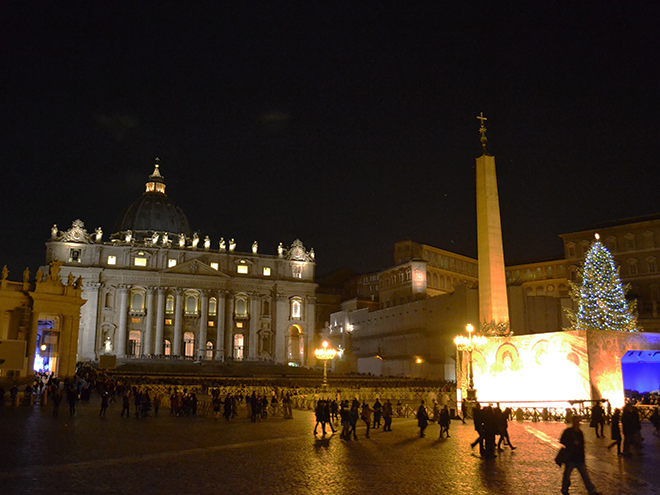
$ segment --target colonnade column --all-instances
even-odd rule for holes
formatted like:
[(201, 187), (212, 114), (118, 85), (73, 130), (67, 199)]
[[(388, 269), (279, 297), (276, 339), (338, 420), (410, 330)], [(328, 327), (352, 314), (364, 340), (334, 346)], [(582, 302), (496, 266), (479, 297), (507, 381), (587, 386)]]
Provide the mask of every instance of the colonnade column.
[(234, 301), (234, 292), (228, 292), (227, 295), (226, 309), (225, 320), (225, 337), (224, 341), (225, 343), (224, 350), (226, 358), (231, 358), (233, 355), (233, 323)]
[(224, 340), (225, 336), (225, 306), (226, 302), (225, 295), (225, 291), (218, 291), (217, 316), (216, 343), (215, 356), (215, 360), (220, 361), (224, 361), (225, 344)]
[(119, 324), (117, 334), (115, 340), (115, 353), (117, 357), (126, 357), (127, 332), (128, 308), (128, 292), (131, 286), (123, 284), (119, 284), (117, 288), (120, 297), (119, 312)]
[(144, 338), (144, 344), (142, 354), (146, 356), (153, 354), (153, 332), (154, 310), (154, 287), (148, 287), (146, 291), (146, 316)]
[(208, 300), (209, 290), (201, 290), (200, 293), (201, 301), (198, 346), (198, 359), (202, 360), (206, 359), (207, 328), (208, 310)]
[(176, 294), (174, 322), (174, 336), (172, 346), (172, 355), (176, 357), (181, 357), (182, 336), (183, 316), (183, 289), (178, 288), (174, 290)]
[(276, 360), (280, 362), (287, 363), (290, 357), (288, 354), (288, 343), (289, 335), (288, 330), (289, 314), (289, 310), (288, 306), (289, 300), (288, 296), (281, 294), (276, 294), (274, 298), (275, 300), (275, 313), (273, 318), (276, 343), (275, 346), (275, 350)]
[(158, 356), (163, 356), (163, 343), (165, 304), (166, 299), (165, 297), (167, 289), (166, 287), (158, 287), (156, 323), (154, 354)]
[(261, 299), (259, 293), (250, 293), (250, 312), (249, 327), (248, 350), (248, 359), (253, 360), (257, 359), (258, 344), (257, 337), (257, 324), (259, 319), (258, 317), (260, 313), (260, 303)]
[(99, 290), (103, 285), (102, 283), (88, 281), (83, 283), (83, 289), (81, 297), (87, 301), (81, 309), (81, 318), (79, 330), (78, 345), (78, 353), (79, 359), (97, 359), (97, 353), (98, 314), (99, 298)]
[(312, 296), (307, 296), (305, 300), (305, 312), (304, 317), (306, 321), (304, 339), (305, 344), (304, 349), (304, 354), (302, 362), (305, 365), (309, 365), (309, 361), (313, 356), (312, 348), (313, 348), (315, 328), (315, 309), (316, 297)]

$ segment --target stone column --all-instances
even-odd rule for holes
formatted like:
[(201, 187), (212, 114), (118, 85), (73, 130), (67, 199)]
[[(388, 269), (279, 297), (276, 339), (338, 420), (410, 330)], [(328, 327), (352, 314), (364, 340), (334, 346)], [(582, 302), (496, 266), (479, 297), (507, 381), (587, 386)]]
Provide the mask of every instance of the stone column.
[(218, 291), (217, 316), (216, 343), (215, 356), (215, 360), (220, 361), (224, 361), (225, 351), (225, 308), (226, 302), (225, 295), (225, 291)]
[(208, 300), (209, 290), (200, 290), (201, 305), (200, 312), (198, 344), (198, 359), (202, 360), (206, 360), (207, 325), (208, 315)]
[(146, 356), (153, 354), (154, 341), (153, 336), (154, 328), (153, 330), (154, 314), (154, 287), (148, 287), (146, 293), (146, 318), (145, 325), (144, 344), (142, 348), (142, 354)]
[(257, 337), (257, 325), (259, 320), (260, 308), (261, 294), (257, 293), (250, 293), (250, 312), (248, 346), (248, 359), (253, 360), (257, 359), (258, 344)]
[(178, 287), (175, 291), (176, 295), (174, 321), (174, 334), (172, 346), (172, 355), (177, 357), (181, 356), (182, 337), (183, 317), (183, 305), (184, 303), (183, 298), (184, 290)]
[(277, 294), (275, 298), (275, 303), (273, 319), (275, 338), (275, 356), (277, 361), (283, 363), (287, 363), (289, 358), (287, 354), (288, 331), (289, 315), (289, 306), (288, 308), (289, 299), (287, 295)]
[(307, 296), (305, 299), (305, 306), (304, 311), (305, 324), (304, 328), (305, 330), (303, 338), (304, 340), (304, 354), (301, 358), (303, 365), (309, 365), (310, 355), (310, 351), (312, 348), (314, 342), (315, 326), (315, 306), (316, 298), (313, 296)]
[(156, 326), (154, 352), (155, 355), (159, 356), (163, 356), (163, 342), (165, 311), (166, 294), (167, 288), (165, 287), (158, 287), (157, 292), (158, 292), (157, 303)]
[(224, 345), (225, 358), (229, 358), (233, 356), (233, 324), (234, 302), (234, 292), (227, 292), (227, 298), (225, 320), (225, 347)]
[(119, 324), (115, 342), (115, 353), (117, 357), (126, 357), (127, 331), (128, 309), (128, 292), (130, 288), (130, 285), (120, 284), (117, 288), (120, 297), (119, 310)]
[(81, 316), (78, 340), (78, 359), (86, 359), (95, 360), (97, 357), (98, 323), (99, 290), (104, 284), (97, 282), (84, 282), (81, 297), (87, 301), (81, 308)]

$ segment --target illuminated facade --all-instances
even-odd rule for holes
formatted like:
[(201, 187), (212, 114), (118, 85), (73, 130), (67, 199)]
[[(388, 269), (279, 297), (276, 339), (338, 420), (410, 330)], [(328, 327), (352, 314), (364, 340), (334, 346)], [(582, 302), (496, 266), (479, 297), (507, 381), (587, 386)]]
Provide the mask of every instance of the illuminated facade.
[[(630, 351), (660, 351), (660, 334), (585, 330), (581, 331), (566, 331), (541, 334), (488, 338), (486, 344), (473, 352), (474, 385), (478, 392), (477, 399), (483, 402), (502, 402), (538, 401), (547, 402), (547, 406), (568, 407), (567, 401), (608, 399), (613, 407), (620, 407), (624, 401), (624, 384), (626, 380), (622, 373), (622, 358)], [(468, 379), (467, 360), (458, 352), (457, 381), (459, 388), (466, 389)]]
[(215, 249), (207, 235), (204, 239), (190, 229), (186, 215), (165, 195), (165, 183), (157, 163), (154, 171), (149, 177), (144, 195), (126, 208), (118, 218), (109, 241), (104, 241), (101, 228), (89, 234), (80, 220), (76, 220), (70, 229), (62, 232), (54, 225), (47, 246), (47, 261), (62, 261), (62, 277), (82, 277), (82, 296), (87, 302), (82, 310), (78, 346), (78, 360), (95, 360), (105, 354), (120, 358), (173, 357), (200, 360), (264, 360), (306, 366), (314, 346), (315, 307), (314, 256), (298, 239), (287, 249), (281, 243), (273, 255), (258, 253), (258, 244), (254, 242), (246, 253), (238, 250), (235, 240), (220, 239)]
[[(30, 281), (30, 272), (26, 269), (23, 274), (23, 282), (13, 282), (8, 280), (8, 271), (4, 268), (0, 285), (0, 340), (5, 342), (0, 352), (4, 352), (8, 347), (20, 351), (20, 355), (0, 355), (0, 377), (4, 373), (17, 373), (20, 377), (41, 371), (55, 373), (60, 376), (74, 376), (76, 369), (76, 357), (80, 311), (85, 302), (81, 297), (80, 280), (73, 277), (67, 277), (62, 280), (59, 276), (59, 263), (55, 262), (49, 268), (50, 274), (45, 276), (42, 270), (37, 271), (35, 282)], [(11, 345), (24, 341), (22, 346)]]

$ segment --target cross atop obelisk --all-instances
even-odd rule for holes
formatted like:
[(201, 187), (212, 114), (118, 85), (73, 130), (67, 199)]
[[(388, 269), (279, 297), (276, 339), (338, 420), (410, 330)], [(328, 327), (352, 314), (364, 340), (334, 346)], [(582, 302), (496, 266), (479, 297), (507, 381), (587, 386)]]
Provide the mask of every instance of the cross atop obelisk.
[(485, 135), (486, 129), (484, 125), (485, 118), (482, 113), (477, 118), (480, 122), (481, 143), (483, 148), (483, 153), (476, 161), (477, 219), (479, 286), (479, 300), (481, 331), (488, 335), (505, 335), (510, 334), (507, 291), (505, 273), (498, 192), (494, 157), (486, 152), (487, 139)]
[(484, 154), (486, 154), (486, 147), (487, 143), (486, 132), (487, 130), (483, 122), (487, 120), (487, 118), (483, 116), (483, 111), (482, 113), (481, 111), (480, 116), (475, 117), (480, 121), (480, 126), (479, 131), (481, 135), (481, 139), (480, 140), (483, 150)]

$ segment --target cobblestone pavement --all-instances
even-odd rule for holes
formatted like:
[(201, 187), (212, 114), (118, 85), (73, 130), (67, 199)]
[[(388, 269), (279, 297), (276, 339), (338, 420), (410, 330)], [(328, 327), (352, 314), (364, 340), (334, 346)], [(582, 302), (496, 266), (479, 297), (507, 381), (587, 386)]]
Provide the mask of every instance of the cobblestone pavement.
[[(98, 418), (98, 400), (89, 404), (80, 404), (76, 417), (70, 418), (63, 402), (59, 419), (51, 418), (51, 408), (0, 408), (0, 494), (146, 494), (155, 493), (196, 494), (236, 493), (293, 494), (434, 494), (438, 493), (485, 494), (558, 494), (562, 472), (553, 461), (564, 424), (510, 422), (510, 435), (517, 450), (506, 449), (493, 460), (484, 461), (468, 445), (476, 436), (471, 422), (452, 421), (450, 439), (438, 440), (439, 426), (430, 424), (425, 438), (419, 438), (416, 422), (411, 419), (395, 419), (392, 433), (374, 429), (367, 440), (364, 426), (358, 427), (359, 441), (344, 442), (338, 435), (313, 436), (313, 413), (294, 410), (294, 421), (276, 417), (254, 425), (242, 417), (227, 423), (206, 418), (173, 418), (166, 411), (159, 417), (121, 419), (119, 404), (111, 404), (106, 418)], [(607, 494), (660, 494), (660, 438), (653, 436), (650, 424), (644, 423), (644, 456), (624, 458), (605, 448), (609, 440), (596, 438), (593, 430), (584, 425), (587, 447), (587, 465), (597, 489)], [(574, 471), (571, 493), (586, 494), (578, 474)]]

